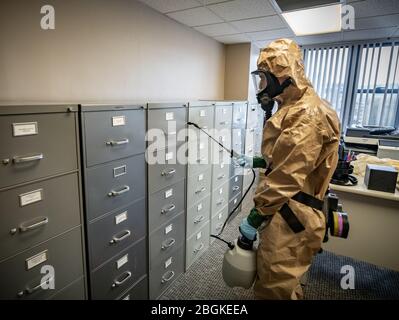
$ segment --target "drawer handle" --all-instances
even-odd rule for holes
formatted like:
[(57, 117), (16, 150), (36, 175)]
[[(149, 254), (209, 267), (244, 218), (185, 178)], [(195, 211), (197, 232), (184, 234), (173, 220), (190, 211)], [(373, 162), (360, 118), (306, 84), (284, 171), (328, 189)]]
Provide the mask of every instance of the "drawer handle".
[(28, 287), (24, 290), (17, 293), (18, 298), (19, 297), (23, 297), (23, 296), (28, 294), (32, 294), (40, 289), (42, 289), (43, 285), (48, 284), (54, 280), (54, 279), (52, 276), (51, 278), (31, 288), (32, 287)]
[(168, 171), (163, 171), (161, 172), (161, 176), (168, 176), (172, 175), (176, 173), (176, 169), (171, 169)]
[(208, 129), (208, 126), (204, 126), (201, 128), (205, 129)]
[(196, 248), (195, 248), (193, 253), (196, 254), (201, 251), (204, 247), (204, 244), (202, 243)]
[(123, 230), (123, 235), (121, 236), (115, 236), (111, 239), (109, 243), (112, 245), (113, 244), (119, 243), (120, 242), (127, 238), (131, 235), (131, 231), (129, 230), (125, 230), (124, 232)]
[(170, 132), (164, 131), (165, 136), (173, 136), (177, 134), (176, 131)]
[(112, 284), (112, 288), (118, 287), (119, 286), (126, 282), (127, 280), (131, 278), (132, 274), (130, 271), (127, 271), (123, 273), (121, 277), (122, 277), (122, 280), (114, 280), (114, 283)]
[(206, 187), (202, 187), (201, 189), (195, 191), (195, 194), (198, 194), (206, 191)]
[[(29, 222), (25, 222), (20, 225), (19, 230), (20, 232), (24, 232), (36, 229), (45, 225), (49, 222), (48, 217), (39, 217), (40, 221), (33, 223)], [(32, 224), (30, 224), (27, 223), (31, 223)]]
[(220, 180), (224, 178), (225, 178), (225, 174), (222, 174), (218, 176), (217, 179)]
[(223, 204), (224, 203), (224, 199), (221, 199), (216, 203), (218, 206)]
[(197, 224), (204, 220), (206, 218), (202, 215), (200, 216), (199, 216), (194, 220), (194, 224)]
[(236, 122), (237, 120), (238, 122), (242, 120), (242, 118), (236, 118)]
[(206, 160), (206, 157), (202, 157), (197, 159), (197, 163), (201, 163), (201, 162)]
[(227, 121), (223, 121), (218, 124), (222, 125), (227, 125), (230, 123)]
[(239, 186), (235, 186), (231, 189), (233, 189), (233, 191), (237, 191), (241, 189), (240, 188)]
[(219, 149), (219, 153), (222, 153), (224, 150), (225, 149)]
[(249, 150), (248, 148), (248, 152), (252, 152), (253, 150), (251, 147)]
[(170, 206), (166, 208), (162, 208), (161, 210), (161, 214), (166, 214), (174, 210), (175, 210), (176, 206), (174, 204), (170, 204), (172, 205), (168, 205)]
[[(162, 277), (161, 283), (165, 283), (170, 281), (175, 275), (174, 271), (169, 271), (165, 273)], [(168, 277), (166, 276), (169, 275)]]
[(129, 139), (127, 138), (126, 139), (118, 140), (114, 140), (108, 141), (107, 140), (106, 145), (112, 146), (115, 146), (127, 144), (129, 143)]
[(110, 190), (112, 191), (108, 193), (109, 198), (110, 197), (113, 197), (121, 195), (129, 191), (130, 191), (130, 187), (128, 186), (124, 186), (120, 191)]
[(165, 250), (174, 245), (176, 241), (174, 238), (170, 238), (166, 240), (162, 243), (161, 249), (164, 250)]
[(253, 132), (254, 132), (254, 128), (252, 128), (248, 131)]
[(36, 161), (41, 160), (45, 157), (44, 156), (41, 152), (40, 154), (36, 154), (29, 156), (17, 156), (13, 157), (13, 162), (16, 163), (23, 163)]

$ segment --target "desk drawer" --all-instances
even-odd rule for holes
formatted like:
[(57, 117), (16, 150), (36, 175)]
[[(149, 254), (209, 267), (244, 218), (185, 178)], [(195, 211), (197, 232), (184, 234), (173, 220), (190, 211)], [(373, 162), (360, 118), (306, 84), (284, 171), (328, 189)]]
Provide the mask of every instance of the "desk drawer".
[(178, 276), (184, 272), (184, 246), (182, 246), (176, 250), (158, 261), (160, 262), (150, 270), (149, 282), (150, 288), (150, 299), (155, 299), (159, 298), (162, 293), (178, 278)]
[(149, 228), (150, 232), (155, 230), (168, 221), (173, 218), (178, 214), (184, 211), (185, 207), (185, 179), (176, 184), (163, 189), (156, 193), (149, 196), (149, 209), (148, 213), (149, 217)]
[(34, 114), (20, 115), (0, 116), (0, 134), (1, 140), (0, 157), (0, 161), (3, 162), (0, 167), (0, 189), (6, 187), (62, 173), (72, 171), (77, 169), (77, 163), (76, 122), (75, 113), (54, 113), (50, 114)]
[(187, 188), (187, 207), (191, 206), (195, 203), (202, 199), (206, 196), (210, 194), (211, 188), (211, 168), (207, 169), (207, 170), (201, 173), (188, 177)]
[(145, 237), (147, 228), (146, 223), (146, 209), (145, 198), (142, 199), (135, 202), (128, 207), (120, 209), (109, 215), (88, 225), (88, 235), (90, 251), (90, 269), (95, 269), (102, 263), (109, 259), (139, 239)]
[(0, 260), (47, 240), (81, 223), (80, 217), (79, 194), (79, 185), (77, 172), (24, 186), (0, 192)]
[(146, 239), (144, 239), (124, 250), (110, 261), (94, 272), (93, 271), (91, 277), (92, 287), (92, 299), (96, 300), (100, 300), (104, 299), (108, 300), (112, 300), (118, 297), (142, 277), (146, 274), (147, 268)]
[(210, 226), (208, 221), (199, 231), (194, 234), (187, 240), (186, 263), (187, 268), (191, 266), (195, 260), (196, 260), (209, 248), (210, 234)]
[[(83, 275), (83, 271), (81, 228), (79, 227), (64, 234), (52, 239), (7, 260), (0, 263), (0, 299), (46, 299), (53, 295), (54, 291), (65, 287)], [(42, 274), (41, 271), (43, 266), (49, 266), (54, 268), (55, 289), (45, 289), (39, 285), (49, 279), (50, 275), (50, 269), (44, 269)]]
[(145, 109), (139, 109), (137, 110), (105, 111), (97, 112), (87, 112), (83, 114), (85, 135), (86, 157), (86, 165), (90, 166), (111, 161), (145, 152)]
[(175, 184), (185, 178), (186, 172), (186, 168), (185, 164), (178, 163), (176, 154), (176, 150), (174, 148), (170, 149), (166, 149), (156, 150), (152, 155), (159, 159), (160, 163), (151, 164), (150, 162), (148, 165), (148, 188), (150, 194), (158, 191), (162, 189)]
[(173, 252), (179, 247), (184, 244), (185, 234), (185, 212), (180, 214), (162, 226), (151, 234), (150, 235), (149, 243), (150, 257), (150, 270), (155, 265), (161, 260), (165, 258)]
[(146, 189), (145, 180), (145, 163), (144, 154), (140, 154), (127, 159), (120, 160), (101, 166), (87, 169), (86, 179), (86, 191), (88, 207), (88, 219), (91, 220), (115, 209), (126, 205), (136, 200), (145, 196)]
[(187, 210), (187, 238), (189, 237), (203, 227), (203, 225), (209, 221), (210, 217), (210, 194), (206, 197), (195, 204)]

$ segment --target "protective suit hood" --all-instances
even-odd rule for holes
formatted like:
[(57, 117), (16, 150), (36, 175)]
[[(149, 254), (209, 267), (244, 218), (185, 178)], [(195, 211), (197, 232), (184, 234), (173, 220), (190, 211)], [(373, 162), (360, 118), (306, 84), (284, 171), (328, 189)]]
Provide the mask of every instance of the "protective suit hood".
[(294, 100), (298, 99), (307, 91), (313, 91), (313, 87), (306, 77), (303, 62), (303, 58), (301, 50), (297, 44), (293, 40), (287, 39), (279, 39), (272, 42), (266, 47), (261, 50), (257, 63), (258, 69), (266, 70), (272, 73), (277, 77), (287, 77), (291, 78), (293, 82), (280, 96), (284, 103), (288, 100)]

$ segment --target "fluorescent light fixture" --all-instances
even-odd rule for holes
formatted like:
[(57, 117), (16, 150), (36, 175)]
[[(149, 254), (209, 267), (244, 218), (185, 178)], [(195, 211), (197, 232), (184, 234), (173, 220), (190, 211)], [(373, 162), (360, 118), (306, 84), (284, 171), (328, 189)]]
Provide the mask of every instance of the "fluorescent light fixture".
[(325, 6), (315, 8), (293, 11), (282, 13), (283, 17), (297, 36), (309, 35), (316, 34), (329, 33), (341, 31), (341, 4), (337, 4), (333, 5)]

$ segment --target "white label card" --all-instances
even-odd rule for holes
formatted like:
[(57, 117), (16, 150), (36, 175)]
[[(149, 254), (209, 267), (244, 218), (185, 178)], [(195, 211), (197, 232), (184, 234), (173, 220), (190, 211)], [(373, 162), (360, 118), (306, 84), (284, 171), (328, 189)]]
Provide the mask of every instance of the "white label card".
[(221, 163), (220, 168), (224, 168), (224, 163)]
[(223, 216), (223, 214), (221, 212), (218, 216), (218, 219), (221, 220)]
[(165, 234), (166, 234), (170, 233), (173, 229), (173, 224), (168, 225), (165, 229)]
[(202, 236), (202, 232), (200, 232), (196, 235), (196, 239), (199, 240)]
[(117, 225), (127, 220), (127, 211), (123, 212), (122, 213), (117, 215), (116, 217), (115, 215), (115, 224)]
[(117, 269), (119, 269), (128, 262), (128, 254), (127, 254), (121, 258), (118, 261), (117, 259), (116, 266), (117, 264)]
[(204, 110), (200, 110), (200, 117), (205, 117), (206, 115), (206, 111)]
[(204, 175), (202, 174), (201, 173), (198, 177), (198, 181), (202, 181), (204, 179)]
[(127, 295), (127, 296), (122, 299), (124, 300), (130, 300), (130, 295)]
[(29, 270), (42, 263), (48, 260), (48, 250), (46, 250), (42, 252), (37, 254), (34, 256), (27, 259), (26, 260), (26, 269)]
[(166, 157), (165, 155), (166, 161), (168, 161), (172, 159), (173, 159), (174, 152), (173, 154), (173, 152), (170, 152), (166, 153)]
[(167, 112), (165, 116), (167, 121), (174, 120), (174, 113), (172, 112)]
[(172, 257), (169, 258), (169, 259), (165, 261), (165, 269), (169, 267), (172, 263), (173, 261)]
[(112, 118), (112, 126), (122, 126), (126, 125), (126, 120), (125, 116), (115, 116), (113, 117)]
[(34, 135), (38, 134), (38, 126), (37, 122), (28, 122), (26, 123), (14, 123), (12, 124), (13, 130), (13, 136), (15, 137), (19, 136)]
[(204, 149), (205, 145), (204, 147), (204, 143), (200, 143), (199, 146), (200, 151), (201, 150)]
[(197, 206), (197, 211), (201, 211), (203, 207), (202, 203)]
[(241, 131), (238, 131), (237, 134), (239, 136), (241, 136)]
[(238, 182), (238, 177), (235, 177), (235, 182)]
[(219, 194), (223, 194), (223, 188), (220, 188), (219, 190)]
[(170, 190), (165, 191), (165, 198), (168, 198), (172, 196), (173, 194), (173, 189), (168, 189)]
[(43, 191), (42, 189), (38, 189), (38, 190), (33, 191), (23, 194), (19, 195), (20, 205), (21, 207), (34, 203), (38, 202), (42, 200), (43, 200)]
[(234, 199), (233, 203), (234, 202), (235, 205), (237, 203), (237, 199)]
[(227, 109), (223, 108), (223, 114), (226, 114), (227, 113)]
[(114, 178), (124, 175), (127, 173), (127, 166), (125, 165), (121, 166), (120, 166), (113, 169), (113, 172)]

